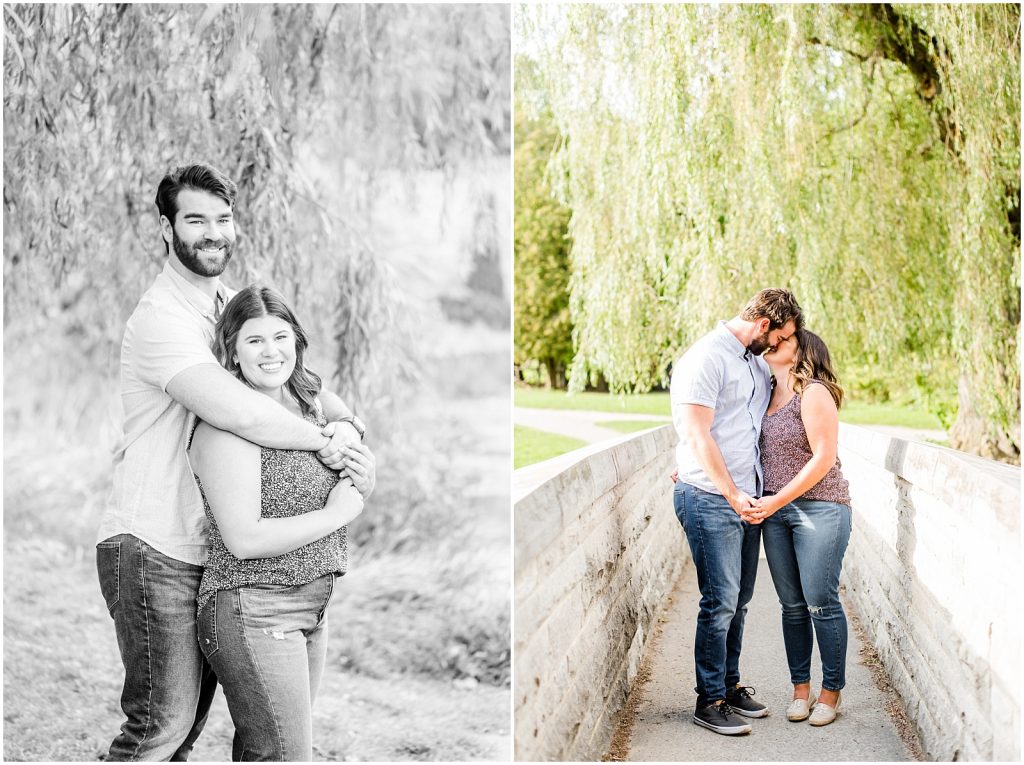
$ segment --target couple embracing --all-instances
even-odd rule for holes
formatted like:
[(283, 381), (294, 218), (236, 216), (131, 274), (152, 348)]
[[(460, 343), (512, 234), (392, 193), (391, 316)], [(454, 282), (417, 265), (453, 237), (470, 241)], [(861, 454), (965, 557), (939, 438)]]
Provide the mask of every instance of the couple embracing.
[(362, 441), (364, 426), (303, 362), (308, 341), (302, 326), (279, 292), (254, 284), (234, 294), (218, 279), (232, 257), (236, 184), (208, 165), (191, 165), (167, 174), (159, 184), (156, 199), (167, 263), (128, 319), (120, 356), (124, 431), (115, 459), (113, 499), (98, 533), (97, 562), (101, 590), (114, 625), (125, 674), (121, 703), (126, 718), (105, 759), (185, 761), (203, 728), (219, 680), (235, 725), (232, 760), (310, 761), (312, 754), (311, 710), (325, 662), (328, 606), (346, 566), (346, 524), (359, 515), (375, 483), (375, 458)]
[[(761, 541), (782, 608), (782, 628), (793, 693), (786, 715), (788, 720), (822, 727), (836, 720), (845, 679), (847, 621), (838, 594), (840, 572), (852, 525), (849, 490), (837, 456), (838, 410), (843, 400), (827, 348), (819, 337), (803, 327), (802, 311), (791, 291), (766, 288), (755, 295), (740, 314), (700, 338), (674, 366), (670, 388), (674, 424), (679, 434), (674, 494), (674, 508), (689, 543), (701, 593), (695, 643), (697, 701), (692, 722), (723, 735), (745, 734), (753, 730), (745, 718), (765, 717), (769, 709), (754, 699), (755, 689), (741, 684), (739, 662), (747, 606), (753, 594)], [(816, 636), (822, 663), (820, 692), (811, 691), (811, 656)]]

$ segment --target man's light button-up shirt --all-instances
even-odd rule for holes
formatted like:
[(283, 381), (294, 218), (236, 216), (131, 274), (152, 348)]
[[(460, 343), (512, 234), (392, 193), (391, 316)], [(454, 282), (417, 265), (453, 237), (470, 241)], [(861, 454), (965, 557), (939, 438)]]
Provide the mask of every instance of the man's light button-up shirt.
[(133, 534), (165, 555), (198, 566), (206, 560), (207, 526), (200, 493), (194, 481), (184, 450), (193, 415), (166, 393), (166, 386), (177, 374), (197, 364), (218, 363), (211, 349), (214, 336), (215, 313), (234, 293), (220, 284), (215, 301), (172, 269), (169, 262), (140, 300), (127, 323), (121, 351), (121, 395), (124, 414), (123, 431), (114, 458), (113, 496), (98, 531), (98, 542), (121, 533)]
[(680, 480), (709, 492), (721, 494), (701, 467), (687, 435), (682, 419), (682, 405), (695, 404), (713, 409), (715, 413), (710, 433), (722, 454), (726, 466), (737, 488), (753, 497), (760, 496), (763, 484), (759, 445), (761, 422), (770, 400), (770, 371), (764, 359), (749, 353), (723, 322), (719, 326), (695, 342), (674, 365), (671, 379), (670, 396), (674, 423), (680, 438), (677, 448), (677, 463)]

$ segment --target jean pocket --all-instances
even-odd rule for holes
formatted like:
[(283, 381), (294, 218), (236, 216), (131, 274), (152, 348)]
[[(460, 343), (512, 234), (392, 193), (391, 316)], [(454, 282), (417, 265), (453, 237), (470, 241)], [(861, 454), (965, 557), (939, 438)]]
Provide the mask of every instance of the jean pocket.
[(197, 621), (199, 646), (207, 661), (220, 649), (217, 637), (217, 620), (216, 615), (218, 594), (214, 593), (200, 610)]
[(120, 541), (105, 541), (97, 544), (97, 566), (101, 590), (108, 612), (112, 610), (119, 601), (119, 569), (121, 545)]
[(686, 524), (686, 514), (685, 510), (686, 496), (684, 487), (681, 482), (677, 482), (674, 487), (673, 492), (673, 504), (676, 517), (685, 530)]
[(321, 626), (327, 617), (330, 604), (335, 594), (337, 581), (340, 576), (339, 574), (331, 573), (326, 575), (327, 579), (328, 589), (326, 597), (323, 602), (323, 605), (318, 614), (317, 627)]

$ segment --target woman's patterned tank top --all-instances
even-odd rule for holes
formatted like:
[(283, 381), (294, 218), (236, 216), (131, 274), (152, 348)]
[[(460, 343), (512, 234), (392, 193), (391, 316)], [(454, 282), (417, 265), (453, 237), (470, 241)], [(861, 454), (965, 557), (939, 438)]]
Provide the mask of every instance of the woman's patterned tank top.
[[(801, 396), (798, 392), (784, 407), (772, 414), (765, 414), (762, 422), (760, 445), (765, 491), (777, 493), (806, 465), (813, 455), (801, 416)], [(837, 456), (836, 462), (819, 482), (802, 495), (800, 499), (822, 500), (850, 505), (849, 484), (842, 474), (840, 461)]]
[[(345, 527), (295, 550), (276, 557), (245, 560), (235, 558), (226, 547), (198, 476), (196, 480), (202, 494), (205, 511), (210, 524), (208, 554), (198, 594), (198, 609), (218, 590), (260, 584), (298, 585), (308, 583), (330, 572), (345, 573), (347, 566), (347, 536)], [(280, 518), (296, 516), (322, 509), (325, 505), (329, 494), (339, 480), (338, 473), (322, 464), (314, 453), (308, 451), (261, 448), (261, 516), (265, 518)], [(321, 414), (311, 413), (303, 418), (320, 426), (327, 424)]]

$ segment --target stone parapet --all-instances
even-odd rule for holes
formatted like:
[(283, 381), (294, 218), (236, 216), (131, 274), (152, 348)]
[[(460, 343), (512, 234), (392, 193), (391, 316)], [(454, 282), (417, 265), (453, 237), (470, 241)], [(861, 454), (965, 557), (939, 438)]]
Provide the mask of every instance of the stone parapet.
[(616, 716), (625, 702), (657, 615), (674, 583), (689, 560), (688, 548), (672, 507), (672, 485), (668, 478), (674, 463), (675, 432), (670, 425), (629, 437), (607, 446), (587, 449), (578, 460), (566, 454), (554, 476), (533, 472), (542, 479), (536, 486), (524, 486), (517, 475), (515, 514), (515, 596), (514, 641), (515, 744), (517, 760), (599, 760), (610, 743)]
[(851, 489), (854, 525), (844, 571), (846, 587), (885, 668), (918, 731), (928, 760), (1020, 760), (1020, 659), (1022, 632), (1020, 584), (1020, 469), (940, 447), (907, 441), (845, 424), (840, 426), (840, 458)]

